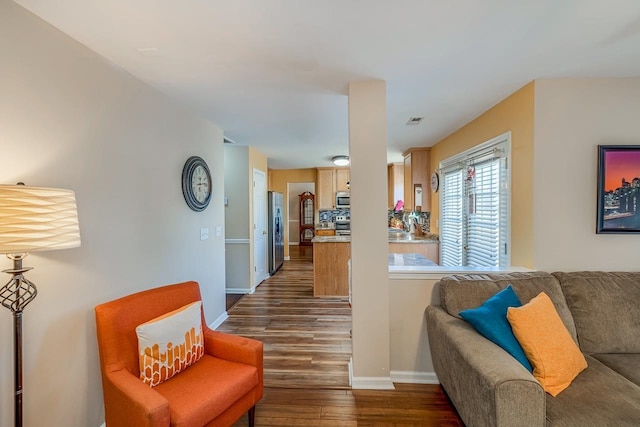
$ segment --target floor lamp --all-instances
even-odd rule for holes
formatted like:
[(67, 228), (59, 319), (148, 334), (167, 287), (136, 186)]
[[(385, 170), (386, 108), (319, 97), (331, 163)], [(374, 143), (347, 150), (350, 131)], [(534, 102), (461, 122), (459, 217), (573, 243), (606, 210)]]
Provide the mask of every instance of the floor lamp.
[(11, 275), (11, 279), (0, 290), (0, 303), (13, 312), (14, 339), (15, 427), (22, 427), (22, 311), (37, 296), (37, 287), (23, 275), (32, 267), (23, 267), (22, 262), (29, 252), (63, 249), (80, 246), (80, 238), (75, 195), (73, 191), (60, 189), (35, 187), (20, 185), (0, 185), (0, 254), (5, 254), (13, 263), (13, 268), (2, 271)]

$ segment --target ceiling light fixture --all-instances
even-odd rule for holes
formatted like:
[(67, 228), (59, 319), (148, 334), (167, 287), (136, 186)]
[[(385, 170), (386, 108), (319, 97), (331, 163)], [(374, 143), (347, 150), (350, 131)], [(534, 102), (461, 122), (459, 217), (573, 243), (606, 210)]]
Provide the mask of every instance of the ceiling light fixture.
[(407, 125), (417, 125), (421, 123), (424, 118), (425, 117), (410, 117), (406, 124)]
[(350, 160), (348, 156), (344, 155), (339, 155), (341, 156), (335, 156), (331, 159), (334, 165), (339, 166), (346, 166), (350, 164)]

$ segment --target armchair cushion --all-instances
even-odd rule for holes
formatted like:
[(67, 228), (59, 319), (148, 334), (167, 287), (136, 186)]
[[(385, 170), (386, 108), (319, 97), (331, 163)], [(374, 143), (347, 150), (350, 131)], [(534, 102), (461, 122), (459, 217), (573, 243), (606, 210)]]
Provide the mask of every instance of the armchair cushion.
[(257, 367), (224, 360), (205, 354), (202, 359), (178, 375), (153, 388), (171, 403), (171, 427), (184, 427), (205, 425), (211, 420), (217, 417), (248, 393), (259, 385)]
[(144, 383), (153, 387), (167, 380), (196, 362), (204, 355), (204, 343), (201, 319), (201, 307), (202, 303), (198, 301), (184, 306), (161, 316), (155, 318), (136, 327), (136, 332), (138, 339), (140, 378)]

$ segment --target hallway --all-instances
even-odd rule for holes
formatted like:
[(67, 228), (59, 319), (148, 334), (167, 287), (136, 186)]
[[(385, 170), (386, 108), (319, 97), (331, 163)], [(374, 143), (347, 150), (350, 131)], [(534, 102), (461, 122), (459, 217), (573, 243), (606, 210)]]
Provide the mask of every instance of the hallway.
[(258, 339), (264, 343), (264, 377), (265, 387), (327, 389), (349, 389), (348, 363), (351, 356), (351, 312), (346, 298), (314, 298), (312, 290), (313, 278), (312, 246), (291, 246), (290, 258), (277, 273), (259, 285), (254, 294), (243, 296), (228, 312), (229, 318), (217, 330)]

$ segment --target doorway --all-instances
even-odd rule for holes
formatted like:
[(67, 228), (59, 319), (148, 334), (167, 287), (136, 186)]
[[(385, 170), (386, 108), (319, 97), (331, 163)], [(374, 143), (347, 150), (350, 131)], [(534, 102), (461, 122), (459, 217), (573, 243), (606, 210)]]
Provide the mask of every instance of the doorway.
[(309, 192), (315, 194), (315, 183), (311, 182), (307, 182), (305, 183), (288, 183), (287, 195), (288, 199), (288, 226), (289, 232), (288, 243), (290, 247), (300, 245), (300, 216), (299, 195), (305, 192)]

